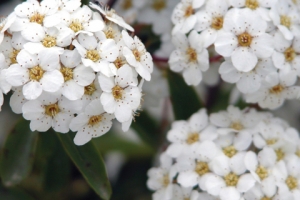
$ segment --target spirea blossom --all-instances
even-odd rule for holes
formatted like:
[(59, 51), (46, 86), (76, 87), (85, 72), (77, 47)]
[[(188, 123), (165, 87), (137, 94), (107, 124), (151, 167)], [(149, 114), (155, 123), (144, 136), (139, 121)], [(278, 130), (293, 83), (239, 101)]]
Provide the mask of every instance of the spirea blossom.
[[(170, 144), (161, 155), (160, 160), (160, 165), (147, 171), (149, 178), (147, 184), (150, 190), (154, 190), (153, 199), (157, 199), (158, 194), (162, 200), (176, 199), (178, 194), (178, 190), (185, 191), (182, 195), (189, 199), (201, 200), (199, 194), (207, 195), (206, 199), (235, 200), (246, 199), (244, 200), (261, 199), (282, 199), (287, 196), (289, 200), (294, 200), (298, 199), (299, 184), (300, 179), (299, 172), (299, 133), (285, 122), (282, 119), (276, 118), (270, 113), (264, 112), (259, 112), (251, 108), (246, 108), (242, 110), (233, 106), (229, 106), (226, 111), (222, 111), (208, 115), (205, 109), (202, 109), (192, 115), (187, 121), (183, 120), (173, 122), (171, 129), (167, 134), (167, 138)], [(157, 181), (153, 181), (155, 176)]]
[(3, 105), (3, 95), (9, 92), (13, 88), (13, 93), (10, 100), (10, 104), (14, 112), (22, 114), (25, 119), (30, 120), (30, 127), (32, 131), (46, 131), (52, 127), (56, 132), (67, 133), (71, 130), (77, 132), (73, 142), (78, 145), (83, 145), (95, 137), (99, 137), (109, 131), (115, 119), (124, 125), (122, 129), (126, 132), (140, 107), (142, 95), (140, 82), (150, 81), (153, 68), (152, 58), (138, 37), (129, 35), (123, 27), (133, 32), (133, 28), (124, 21), (114, 10), (104, 9), (99, 5), (92, 3), (81, 6), (80, 0), (58, 1), (47, 0), (41, 1), (31, 0), (19, 4), (12, 13), (0, 23), (0, 62), (1, 66), (0, 77), (0, 104)]
[[(274, 73), (279, 73), (281, 77), (288, 73), (292, 76), (285, 87), (297, 87), (297, 79), (294, 75), (299, 74), (299, 43), (300, 27), (299, 2), (295, 1), (275, 0), (232, 0), (224, 1), (214, 0), (194, 1), (181, 0), (173, 10), (172, 21), (174, 25), (172, 32), (172, 41), (175, 46), (169, 60), (170, 69), (175, 72), (182, 72), (185, 82), (189, 85), (199, 85), (202, 81), (202, 72), (208, 70), (214, 63), (219, 64), (219, 73), (224, 82), (236, 84), (238, 90), (246, 100), (248, 102), (257, 103), (264, 108), (276, 109), (282, 105), (286, 99), (291, 99), (299, 97), (298, 91), (288, 92), (289, 94), (282, 98), (281, 91), (273, 97), (271, 92), (267, 92), (264, 88), (270, 89), (269, 82), (275, 81), (272, 86), (281, 85), (278, 81), (268, 79)], [(210, 53), (209, 56), (200, 56), (200, 52), (204, 53), (207, 49)], [(189, 40), (189, 45), (184, 41)], [(195, 62), (190, 62), (193, 57)], [(261, 104), (260, 100), (266, 102)], [(275, 99), (270, 101), (267, 99)], [(271, 103), (275, 101), (279, 103)]]

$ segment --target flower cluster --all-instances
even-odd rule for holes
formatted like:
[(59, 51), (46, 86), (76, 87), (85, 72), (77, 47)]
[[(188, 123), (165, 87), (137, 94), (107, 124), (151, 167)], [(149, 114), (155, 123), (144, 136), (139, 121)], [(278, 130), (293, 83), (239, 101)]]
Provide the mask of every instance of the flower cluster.
[(110, 129), (114, 118), (122, 124), (122, 130), (127, 131), (140, 105), (142, 96), (141, 89), (144, 80), (149, 81), (153, 70), (152, 57), (146, 50), (143, 44), (137, 36), (132, 37), (126, 30), (133, 31), (132, 27), (128, 24), (112, 10), (107, 9), (93, 3), (81, 6), (81, 0), (45, 0), (41, 2), (34, 0), (29, 0), (17, 6), (14, 11), (0, 24), (0, 60), (1, 72), (0, 76), (1, 84), (1, 106), (3, 102), (3, 93), (8, 93), (11, 89), (15, 92), (11, 95), (10, 104), (13, 111), (19, 114), (22, 113), (24, 118), (31, 121), (30, 125), (31, 131), (46, 131), (52, 127), (56, 132), (66, 133), (70, 130), (77, 132), (74, 141), (76, 145), (83, 145), (94, 137), (102, 136)]
[[(219, 73), (225, 82), (236, 83), (237, 88), (241, 92), (248, 103), (258, 103), (260, 107), (265, 108), (274, 109), (280, 107), (286, 99), (298, 98), (300, 89), (296, 84), (297, 80), (300, 75), (300, 18), (299, 1), (275, 0), (230, 0), (226, 1), (214, 0), (182, 0), (177, 5), (173, 11), (172, 18), (174, 25), (172, 32), (173, 43), (176, 47), (170, 57), (169, 62), (171, 70), (178, 72), (182, 72), (185, 80), (188, 85), (198, 85), (202, 80), (202, 73), (208, 70), (209, 66), (209, 57), (217, 57), (222, 62), (219, 69)], [(211, 56), (208, 55), (208, 50), (212, 50)]]
[(280, 200), (284, 199), (295, 200), (300, 198), (300, 140), (298, 132), (281, 119), (273, 117), (271, 113), (265, 112), (259, 112), (254, 109), (247, 108), (242, 110), (232, 106), (228, 106), (227, 110), (212, 114), (208, 116), (205, 109), (201, 109), (190, 117), (187, 121), (181, 120), (173, 122), (171, 129), (167, 134), (167, 138), (170, 143), (165, 152), (160, 155), (160, 166), (149, 170), (147, 184), (149, 188), (155, 191), (153, 195), (153, 200), (163, 200), (174, 199), (179, 200), (188, 199), (199, 200), (201, 199), (242, 200), (265, 199)]

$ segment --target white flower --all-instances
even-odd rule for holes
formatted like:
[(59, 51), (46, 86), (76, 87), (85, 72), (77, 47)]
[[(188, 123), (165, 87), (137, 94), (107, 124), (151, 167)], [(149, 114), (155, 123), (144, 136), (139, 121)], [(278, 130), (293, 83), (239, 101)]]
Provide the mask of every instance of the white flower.
[(37, 55), (31, 55), (24, 49), (18, 54), (17, 58), (18, 64), (14, 64), (9, 67), (6, 71), (6, 78), (7, 82), (16, 87), (24, 85), (23, 88), (23, 93), (26, 99), (30, 100), (35, 99), (41, 95), (42, 91), (53, 92), (58, 91), (61, 87), (64, 81), (63, 76), (59, 70), (58, 70), (60, 66), (59, 61), (59, 56), (55, 53), (50, 53), (48, 49), (47, 51), (43, 50)]
[[(22, 35), (28, 40), (35, 42), (40, 39), (43, 35), (39, 35), (43, 32), (43, 26), (48, 27), (52, 27), (60, 23), (59, 15), (57, 14), (58, 8), (57, 1), (49, 0), (45, 0), (40, 3), (35, 0), (24, 2), (15, 8), (15, 13), (17, 17), (14, 23), (10, 26), (11, 31), (22, 31)], [(36, 33), (36, 35), (29, 37), (28, 33)]]
[[(83, 107), (84, 108), (93, 100), (97, 99), (100, 100), (100, 97), (102, 93), (98, 79), (98, 76), (96, 76), (96, 77), (92, 83), (84, 87), (84, 93), (81, 99), (80, 100), (82, 101)], [(84, 112), (84, 110), (81, 111)]]
[(114, 115), (106, 113), (103, 108), (103, 107), (98, 99), (94, 99), (96, 100), (91, 101), (85, 108), (84, 112), (79, 114), (74, 118), (72, 120), (70, 124), (70, 129), (75, 132), (77, 132), (75, 137), (73, 142), (77, 145), (83, 145), (90, 141), (93, 138), (99, 137), (109, 131), (112, 125), (112, 119), (114, 119)]
[(109, 113), (114, 113), (117, 119), (120, 123), (127, 121), (132, 117), (132, 113), (139, 107), (141, 98), (141, 93), (137, 85), (137, 77), (133, 76), (132, 69), (127, 65), (126, 65), (118, 69), (116, 77), (107, 77), (101, 74), (99, 76), (99, 81), (101, 88), (103, 92), (100, 98), (102, 104), (105, 111)]
[(160, 159), (161, 167), (156, 168), (152, 168), (148, 170), (147, 174), (149, 178), (148, 177), (147, 184), (148, 188), (155, 191), (155, 192), (152, 197), (153, 197), (153, 200), (171, 200), (173, 195), (173, 187), (175, 185), (171, 182), (173, 182), (173, 177), (176, 175), (172, 169), (172, 160), (170, 157), (163, 153), (162, 155), (161, 153)]
[(275, 109), (280, 107), (284, 103), (285, 99), (292, 99), (297, 97), (299, 93), (299, 86), (294, 86), (295, 83), (297, 79), (297, 74), (292, 70), (286, 73), (281, 73), (279, 74), (275, 72), (270, 73), (265, 79), (264, 83), (258, 91), (254, 93), (245, 95), (246, 101), (246, 102), (251, 103), (258, 103), (260, 107), (264, 108)]
[(18, 88), (14, 88), (13, 91), (14, 91), (10, 99), (10, 100), (9, 104), (13, 112), (17, 114), (21, 114), (22, 112), (22, 106), (28, 101), (24, 96), (22, 91), (22, 87), (16, 87)]
[(155, 34), (160, 35), (166, 33), (170, 33), (172, 28), (172, 23), (170, 17), (175, 6), (178, 2), (179, 1), (169, 0), (153, 0), (146, 3), (148, 3), (140, 12), (140, 14), (137, 19), (139, 23), (143, 23), (150, 24), (152, 25), (152, 29)]
[[(73, 34), (72, 37), (81, 33), (87, 34), (91, 36), (96, 32), (101, 30), (105, 27), (105, 23), (103, 21), (101, 17), (95, 17), (96, 15), (94, 13), (88, 6), (84, 5), (85, 6), (81, 7), (74, 12), (70, 13), (66, 11), (61, 11), (60, 13), (62, 20), (62, 24), (61, 22), (60, 26), (67, 27), (72, 30)], [(91, 18), (94, 17), (95, 19)]]
[(124, 29), (122, 32), (122, 39), (124, 43), (123, 50), (123, 54), (129, 64), (134, 67), (138, 74), (143, 78), (149, 82), (151, 78), (151, 74), (153, 70), (153, 65), (152, 58), (149, 52), (146, 51), (144, 44), (140, 41), (138, 37), (136, 35), (134, 38), (130, 37), (128, 33)]
[(81, 110), (82, 105), (80, 101), (71, 101), (65, 98), (66, 97), (61, 97), (61, 92), (51, 93), (44, 92), (38, 99), (34, 100), (27, 101), (22, 107), (23, 117), (28, 120), (31, 120), (30, 124), (30, 128), (33, 132), (34, 130), (45, 132), (51, 127), (57, 132), (66, 133), (69, 131), (69, 125), (71, 121), (74, 116), (74, 114)]
[(222, 200), (228, 200), (226, 199), (235, 200), (239, 200), (242, 193), (246, 192), (252, 188), (255, 184), (255, 181), (251, 174), (245, 173), (246, 169), (243, 161), (244, 157), (244, 154), (239, 154), (239, 156), (235, 156), (233, 160), (225, 156), (218, 156), (212, 161), (210, 165), (212, 170), (215, 174), (208, 174), (206, 180), (205, 185), (208, 193), (212, 195), (217, 196)]
[(268, 196), (274, 196), (277, 190), (277, 187), (275, 183), (275, 178), (273, 175), (272, 171), (276, 163), (277, 156), (274, 150), (268, 147), (266, 147), (256, 155), (254, 152), (250, 151), (246, 153), (245, 160), (245, 165), (257, 182), (259, 182), (261, 186), (261, 191)]
[(265, 59), (259, 59), (256, 65), (251, 71), (247, 72), (242, 72), (237, 70), (233, 65), (230, 59), (228, 59), (222, 63), (219, 69), (219, 72), (223, 80), (230, 83), (236, 83), (238, 90), (243, 93), (253, 93), (257, 91), (258, 91), (261, 86), (263, 81), (268, 74), (272, 72), (275, 72), (276, 70), (272, 61), (269, 57)]
[(205, 141), (197, 145), (193, 152), (188, 155), (182, 155), (176, 159), (177, 162), (174, 167), (178, 173), (177, 181), (181, 186), (186, 187), (193, 187), (197, 185), (202, 189), (200, 190), (206, 191), (206, 185), (205, 187), (206, 178), (210, 175), (215, 175), (211, 173), (212, 169), (211, 170), (210, 164), (217, 156), (221, 154), (221, 149), (215, 145), (213, 141)]
[(173, 196), (172, 200), (187, 200), (185, 199), (194, 200), (198, 200), (199, 198), (199, 192), (197, 190), (193, 190), (193, 188), (188, 188), (182, 187), (178, 185), (174, 185), (173, 190)]
[(97, 39), (93, 36), (89, 36), (85, 34), (80, 34), (78, 37), (78, 41), (76, 40), (73, 41), (73, 44), (76, 48), (81, 56), (82, 62), (86, 67), (90, 67), (96, 72), (100, 72), (106, 76), (110, 77), (116, 74), (116, 68), (114, 64), (112, 64), (116, 59), (119, 53), (117, 46), (114, 40), (112, 39), (106, 39), (99, 42), (97, 42)]
[(272, 37), (266, 33), (267, 23), (248, 9), (241, 10), (236, 8), (233, 8), (225, 15), (223, 27), (224, 31), (225, 32), (219, 33), (217, 40), (215, 42), (215, 50), (221, 55), (225, 57), (231, 57), (232, 62), (234, 66), (238, 71), (247, 72), (251, 71), (256, 65), (259, 58), (266, 58), (271, 56), (273, 52), (273, 48)]
[(278, 0), (275, 6), (272, 7), (269, 14), (274, 24), (284, 36), (287, 40), (291, 40), (295, 37), (299, 36), (300, 32), (300, 28), (299, 21), (300, 20), (299, 11), (294, 7), (289, 5), (287, 1), (282, 0)]
[(206, 4), (205, 9), (201, 10), (200, 11), (196, 13), (197, 18), (197, 22), (194, 29), (199, 32), (202, 31), (201, 36), (202, 34), (203, 38), (204, 46), (207, 47), (214, 43), (217, 38), (219, 32), (223, 30), (223, 27), (224, 17), (228, 10), (229, 5), (226, 1), (212, 0), (208, 0)]
[(271, 199), (275, 200), (275, 198), (271, 198), (275, 196), (276, 195), (272, 196), (274, 195), (269, 195), (263, 191), (263, 187), (258, 183), (255, 183), (257, 184), (253, 187), (243, 195), (244, 200), (248, 200), (261, 199)]
[(91, 2), (89, 4), (90, 7), (95, 9), (99, 11), (99, 12), (105, 16), (105, 18), (115, 23), (124, 28), (125, 28), (130, 31), (133, 32), (134, 30), (131, 26), (124, 21), (123, 18), (116, 14), (114, 10), (112, 9), (108, 10), (108, 8), (106, 8), (102, 9), (101, 6), (99, 6)]
[(175, 26), (173, 29), (172, 33), (175, 34), (178, 32), (187, 33), (191, 30), (192, 30), (195, 25), (197, 21), (197, 18), (195, 14), (196, 9), (200, 8), (205, 2), (205, 0), (181, 0), (181, 2), (180, 3), (176, 5), (175, 9), (173, 11), (171, 18), (172, 21)]
[(229, 0), (230, 4), (234, 7), (241, 8), (241, 7), (245, 7), (249, 9), (266, 21), (270, 21), (271, 20), (269, 14), (269, 9), (275, 5), (277, 1), (278, 0), (238, 0), (240, 1), (234, 0)]
[(28, 42), (24, 45), (24, 49), (25, 49), (32, 54), (38, 54), (41, 50), (48, 49), (55, 50), (58, 54), (62, 54), (64, 49), (60, 47), (65, 47), (70, 45), (72, 40), (72, 32), (70, 29), (64, 28), (63, 29), (59, 29), (55, 27), (50, 27), (52, 28), (44, 28), (43, 32), (38, 33), (31, 31), (23, 33), (24, 38), (31, 38), (38, 34), (42, 36), (40, 38), (33, 42)]
[(171, 129), (167, 134), (167, 138), (171, 143), (166, 151), (169, 156), (173, 157), (177, 157), (183, 154), (187, 154), (191, 153), (192, 146), (196, 145), (200, 141), (211, 140), (211, 141), (217, 138), (217, 134), (214, 126), (210, 126), (208, 123), (208, 117), (205, 109), (202, 109), (192, 115), (188, 121), (181, 120), (173, 122)]
[(15, 13), (13, 11), (8, 17), (3, 20), (0, 21), (0, 45), (2, 42), (5, 34), (5, 30), (6, 31), (10, 28), (11, 24), (15, 21), (16, 17)]
[(209, 62), (208, 57), (209, 57), (207, 49), (203, 48), (202, 43), (202, 37), (194, 30), (189, 34), (188, 38), (180, 32), (173, 36), (173, 42), (176, 46), (176, 50), (171, 53), (170, 57), (169, 62), (171, 70), (178, 72), (183, 71), (183, 75), (185, 82), (189, 85), (197, 85), (201, 82), (202, 78), (202, 71), (206, 71), (209, 67)]
[(71, 13), (78, 9), (81, 5), (81, 1), (79, 0), (57, 0), (59, 6), (59, 10), (65, 10)]
[(274, 34), (274, 38), (275, 50), (272, 56), (272, 59), (276, 68), (277, 68), (284, 71), (297, 70), (298, 77), (300, 74), (300, 54), (299, 56), (300, 50), (300, 38), (296, 37), (292, 40), (286, 40), (282, 34), (282, 33), (278, 31)]
[(84, 65), (80, 64), (81, 61), (80, 56), (76, 49), (72, 51), (70, 50), (65, 50), (63, 54), (61, 55), (60, 56), (60, 60), (62, 64), (60, 70), (64, 78), (64, 83), (61, 91), (64, 96), (70, 100), (77, 100), (81, 98), (84, 94), (84, 87), (91, 84), (94, 80), (95, 78), (95, 74), (93, 70), (91, 68), (83, 66)]

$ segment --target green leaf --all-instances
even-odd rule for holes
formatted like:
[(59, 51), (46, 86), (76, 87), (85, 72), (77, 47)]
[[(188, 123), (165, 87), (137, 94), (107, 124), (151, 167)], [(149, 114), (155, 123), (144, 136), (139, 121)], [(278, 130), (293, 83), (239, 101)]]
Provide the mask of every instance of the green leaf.
[(13, 188), (15, 189), (7, 189), (0, 185), (0, 199), (7, 200), (34, 200), (34, 198), (33, 198), (21, 190), (17, 189)]
[(31, 132), (29, 125), (29, 121), (21, 120), (16, 126), (13, 131), (9, 134), (7, 139), (1, 152), (0, 159), (0, 174), (2, 181), (5, 186), (13, 186), (20, 183), (31, 171), (34, 159), (36, 146), (38, 137), (38, 132)]
[(151, 147), (156, 147), (160, 144), (157, 142), (159, 138), (158, 131), (158, 126), (157, 124), (146, 111), (142, 111), (139, 116), (135, 118), (136, 121), (132, 123), (131, 127), (135, 130), (140, 138), (144, 143), (149, 145)]
[(168, 71), (167, 76), (170, 90), (170, 94), (173, 108), (174, 116), (175, 114), (175, 119), (178, 120), (184, 119), (185, 120), (190, 117), (193, 113), (197, 112), (201, 107), (203, 107), (194, 89), (186, 84), (182, 76), (169, 70)]
[(73, 133), (63, 134), (57, 133), (58, 136), (65, 150), (71, 159), (77, 167), (83, 176), (89, 184), (94, 190), (101, 198), (106, 200), (110, 199), (112, 193), (110, 184), (107, 175), (104, 162), (101, 155), (97, 150), (92, 142), (90, 142), (82, 146), (76, 146), (73, 141), (75, 134)]

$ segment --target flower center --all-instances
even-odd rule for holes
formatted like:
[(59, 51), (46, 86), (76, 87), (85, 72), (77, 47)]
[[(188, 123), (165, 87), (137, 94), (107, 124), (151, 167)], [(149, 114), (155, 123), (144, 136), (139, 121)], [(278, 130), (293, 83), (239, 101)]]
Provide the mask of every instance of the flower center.
[(55, 38), (51, 36), (47, 36), (43, 39), (42, 43), (45, 47), (49, 48), (52, 47), (56, 45), (56, 38)]
[(218, 30), (222, 29), (223, 25), (223, 17), (214, 17), (212, 20), (211, 27), (214, 29)]
[(233, 122), (232, 124), (231, 122), (230, 128), (234, 129), (238, 131), (242, 130), (243, 128), (244, 130), (244, 126), (239, 122)]
[(115, 65), (117, 69), (121, 68), (125, 63), (126, 65), (126, 60), (121, 58), (122, 57), (117, 57), (117, 58), (114, 62)]
[(185, 10), (184, 17), (187, 18), (192, 15), (194, 14), (194, 10), (192, 6), (193, 5), (189, 5)]
[(281, 15), (280, 18), (280, 24), (287, 27), (288, 28), (290, 28), (291, 24), (291, 18), (289, 16)]
[(96, 90), (96, 88), (94, 82), (92, 83), (91, 84), (84, 87), (84, 94), (87, 95), (91, 96)]
[(298, 183), (297, 179), (291, 176), (288, 176), (288, 177), (285, 182), (286, 182), (287, 185), (290, 190), (296, 189), (298, 185)]
[(169, 180), (169, 176), (168, 175), (164, 175), (162, 179), (162, 184), (165, 188), (166, 187), (169, 185), (170, 181)]
[(298, 149), (295, 153), (300, 159), (300, 149)]
[(95, 125), (99, 124), (102, 120), (102, 115), (95, 115), (97, 116), (93, 116), (89, 118), (88, 125), (94, 126)]
[(294, 60), (296, 56), (296, 54), (295, 50), (291, 47), (289, 48), (287, 48), (284, 53), (285, 56), (285, 60), (288, 62), (290, 62)]
[(166, 4), (165, 0), (154, 0), (153, 5), (152, 3), (152, 8), (157, 11), (160, 11), (164, 9), (165, 7), (166, 9)]
[(276, 138), (272, 139), (266, 140), (266, 142), (268, 145), (272, 145), (276, 143), (277, 141), (277, 139)]
[(112, 88), (112, 93), (115, 100), (119, 100), (122, 99), (123, 95), (123, 91), (125, 91), (119, 86), (117, 85)]
[(134, 56), (135, 56), (135, 58), (139, 63), (141, 59), (141, 55), (140, 52), (136, 49), (135, 49), (132, 51)]
[(239, 35), (238, 36), (238, 40), (239, 46), (245, 47), (249, 47), (251, 44), (252, 40), (252, 36), (246, 32), (244, 33), (243, 33)]
[(13, 64), (17, 63), (17, 62), (16, 58), (18, 54), (20, 51), (20, 50), (13, 49), (13, 50), (10, 55), (9, 57), (11, 62), (11, 64)]
[(207, 163), (205, 162), (198, 162), (196, 163), (195, 172), (197, 173), (201, 176), (209, 172), (209, 167)]
[(40, 66), (36, 66), (34, 67), (29, 69), (29, 79), (33, 81), (38, 81), (43, 77), (44, 71)]
[(38, 13), (36, 13), (32, 16), (31, 16), (29, 20), (31, 21), (29, 22), (36, 22), (34, 23), (42, 24), (44, 19), (44, 16)]
[(226, 183), (227, 186), (236, 186), (238, 182), (239, 178), (236, 174), (232, 173), (230, 173), (224, 177), (224, 179)]
[(283, 159), (285, 155), (285, 153), (280, 149), (279, 149), (275, 150), (275, 152), (277, 157), (277, 161), (279, 161)]
[(197, 54), (196, 50), (190, 47), (189, 47), (186, 52), (186, 53), (188, 57), (189, 62), (197, 62)]
[(64, 79), (65, 83), (66, 82), (73, 79), (73, 69), (62, 66), (60, 70), (63, 75)]
[(189, 144), (192, 144), (198, 141), (199, 141), (199, 134), (197, 133), (192, 133), (190, 135), (189, 133), (187, 140), (186, 138), (186, 142)]
[(100, 56), (97, 50), (88, 50), (86, 56), (86, 58), (92, 60), (94, 62), (98, 61), (100, 58)]
[(51, 117), (55, 117), (60, 111), (58, 104), (59, 103), (55, 103), (53, 104), (52, 104), (45, 106), (45, 114)]
[(266, 197), (262, 197), (261, 200), (271, 200), (271, 198)]
[(132, 5), (132, 0), (124, 0), (123, 5), (122, 3), (122, 8), (125, 10), (127, 10), (131, 8), (132, 8), (133, 4)]
[(255, 10), (258, 6), (259, 8), (259, 4), (257, 0), (246, 0), (245, 5), (247, 7), (253, 10)]
[(284, 87), (283, 86), (279, 84), (280, 85), (277, 85), (275, 86), (270, 89), (269, 90), (270, 93), (273, 94), (280, 94), (284, 89)]
[(114, 39), (115, 37), (115, 32), (112, 27), (109, 26), (106, 30), (103, 31), (107, 39)]
[(74, 20), (69, 26), (69, 28), (73, 30), (75, 33), (81, 30), (83, 30), (83, 26), (82, 25), (79, 21), (78, 19)]
[(256, 170), (256, 174), (259, 176), (261, 180), (266, 179), (264, 178), (268, 177), (268, 171), (262, 166), (258, 166)]
[(230, 146), (223, 148), (223, 153), (230, 158), (234, 156), (237, 152), (237, 151), (234, 146)]

